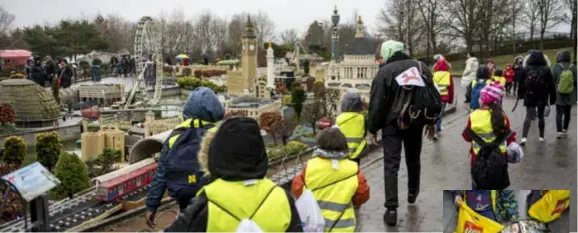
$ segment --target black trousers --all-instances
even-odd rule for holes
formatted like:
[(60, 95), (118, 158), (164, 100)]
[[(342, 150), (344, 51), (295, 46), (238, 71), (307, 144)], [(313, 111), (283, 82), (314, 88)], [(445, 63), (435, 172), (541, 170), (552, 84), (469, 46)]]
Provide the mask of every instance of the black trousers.
[(568, 129), (571, 117), (571, 110), (572, 106), (570, 105), (556, 105), (556, 122), (557, 132), (561, 132)]
[(526, 114), (523, 126), (523, 137), (527, 137), (533, 118), (534, 119), (537, 115), (538, 119), (539, 135), (540, 137), (544, 137), (544, 132), (545, 122), (544, 117), (545, 107), (547, 107), (543, 104), (539, 104), (538, 107), (526, 107)]
[(405, 160), (408, 172), (408, 191), (415, 194), (419, 192), (421, 164), (420, 159), (422, 144), (423, 125), (413, 125), (408, 128), (403, 130), (399, 129), (395, 121), (382, 129), (382, 144), (384, 152), (384, 175), (385, 197), (386, 201), (384, 206), (387, 208), (396, 208), (399, 206), (398, 199), (398, 172), (401, 159), (402, 143), (405, 153)]

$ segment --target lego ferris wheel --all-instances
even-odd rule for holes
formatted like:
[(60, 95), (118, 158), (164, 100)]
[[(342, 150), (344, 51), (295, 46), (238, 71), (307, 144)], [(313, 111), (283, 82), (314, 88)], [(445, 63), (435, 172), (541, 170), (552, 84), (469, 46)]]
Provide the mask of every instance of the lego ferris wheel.
[[(140, 90), (142, 92), (143, 104), (151, 106), (157, 105), (160, 100), (162, 88), (163, 62), (161, 38), (162, 36), (160, 26), (150, 16), (144, 16), (138, 22), (135, 36), (134, 47), (134, 55), (136, 72), (138, 75), (137, 80), (129, 96), (126, 101), (125, 108), (128, 108), (135, 96), (136, 92)], [(149, 99), (148, 95), (147, 86), (154, 86), (154, 96)]]

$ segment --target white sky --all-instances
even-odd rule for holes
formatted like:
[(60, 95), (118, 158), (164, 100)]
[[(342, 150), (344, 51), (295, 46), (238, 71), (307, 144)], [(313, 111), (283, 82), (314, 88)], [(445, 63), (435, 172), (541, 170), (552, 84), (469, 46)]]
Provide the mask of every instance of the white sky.
[[(386, 0), (0, 0), (0, 5), (16, 17), (15, 21), (13, 26), (24, 26), (34, 24), (55, 23), (64, 18), (74, 18), (83, 17), (92, 18), (99, 12), (104, 15), (108, 13), (117, 13), (129, 20), (136, 21), (145, 15), (158, 16), (162, 12), (169, 13), (175, 9), (182, 9), (188, 18), (194, 18), (196, 14), (205, 9), (209, 9), (214, 13), (222, 17), (229, 17), (236, 13), (245, 11), (249, 12), (266, 11), (274, 22), (276, 26), (276, 33), (280, 33), (286, 29), (294, 28), (303, 33), (313, 20), (330, 20), (334, 6), (337, 5), (342, 22), (353, 20), (353, 11), (357, 10), (364, 21), (368, 30), (372, 33), (376, 27), (376, 21), (379, 10), (384, 4)], [(561, 25), (551, 30), (565, 32), (570, 30), (569, 25)]]

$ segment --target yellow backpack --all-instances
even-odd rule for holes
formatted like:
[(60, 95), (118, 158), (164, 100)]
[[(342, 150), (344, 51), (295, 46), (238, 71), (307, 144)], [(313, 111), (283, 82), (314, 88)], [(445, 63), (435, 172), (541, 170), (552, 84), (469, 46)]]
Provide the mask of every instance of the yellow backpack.
[(544, 223), (548, 223), (561, 217), (565, 210), (569, 207), (570, 203), (570, 190), (549, 190), (537, 201), (532, 204), (531, 205), (528, 210), (528, 215), (534, 219)]
[(471, 209), (465, 202), (462, 202), (459, 207), (457, 224), (455, 233), (497, 233), (501, 231), (504, 227), (503, 225), (490, 219), (485, 217)]

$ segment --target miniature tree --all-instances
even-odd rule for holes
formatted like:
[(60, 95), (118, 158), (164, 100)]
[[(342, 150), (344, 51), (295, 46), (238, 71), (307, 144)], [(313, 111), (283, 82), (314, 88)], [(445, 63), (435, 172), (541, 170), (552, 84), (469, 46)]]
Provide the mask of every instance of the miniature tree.
[(62, 145), (60, 142), (58, 133), (54, 132), (42, 133), (36, 134), (36, 141), (35, 150), (37, 154), (37, 159), (43, 166), (52, 171), (57, 162), (62, 149)]
[(12, 133), (14, 131), (14, 127), (13, 123), (15, 122), (15, 113), (11, 106), (7, 104), (0, 104), (0, 134)]
[(304, 106), (303, 111), (301, 116), (303, 120), (311, 125), (314, 135), (316, 132), (316, 122), (323, 117), (324, 117), (323, 112), (324, 105), (319, 101), (315, 101), (312, 103), (310, 103)]
[[(23, 207), (21, 199), (18, 193), (12, 189), (4, 182), (0, 182), (0, 193), (3, 195), (0, 195), (0, 204), (2, 208), (0, 208), (0, 224), (16, 219), (23, 211)], [(12, 164), (0, 163), (0, 176), (3, 176), (17, 169), (17, 167)]]
[(113, 170), (114, 170), (114, 164), (119, 161), (120, 161), (121, 157), (122, 154), (120, 150), (116, 150), (108, 148), (107, 148), (103, 150), (103, 152), (97, 158), (97, 164), (100, 165), (101, 169), (101, 174), (105, 174)]
[(275, 128), (276, 132), (277, 130), (276, 135), (280, 136), (282, 140), (283, 145), (286, 145), (290, 136), (291, 136), (294, 130), (297, 125), (297, 123), (294, 119), (286, 117), (281, 120)]
[(309, 74), (310, 70), (310, 61), (307, 59), (305, 59), (303, 65), (304, 72), (305, 74)]
[(15, 165), (17, 168), (21, 166), (24, 159), (26, 155), (26, 146), (23, 138), (18, 136), (10, 136), (4, 139), (4, 146), (3, 144), (4, 150), (2, 156), (2, 161), (8, 164)]
[(72, 198), (74, 194), (86, 189), (90, 187), (90, 182), (86, 166), (80, 158), (74, 153), (68, 153), (64, 152), (60, 157), (56, 165), (54, 174), (61, 182), (59, 185), (50, 191), (52, 197), (57, 199), (61, 199), (67, 197)]
[(325, 91), (325, 100), (325, 105), (327, 110), (326, 112), (326, 116), (332, 116), (334, 112), (338, 111), (337, 110), (338, 103), (340, 102), (341, 98), (341, 93), (339, 89), (333, 88), (327, 88)]
[(270, 135), (272, 136), (275, 147), (277, 145), (276, 140), (277, 136), (277, 132), (276, 128), (277, 128), (282, 118), (280, 113), (278, 112), (265, 112), (259, 115), (259, 124), (261, 128), (262, 129)]
[(54, 78), (52, 81), (51, 86), (52, 94), (56, 102), (56, 103), (60, 105), (59, 90), (60, 89), (59, 78)]
[(294, 110), (295, 110), (297, 117), (300, 117), (303, 109), (303, 103), (306, 99), (307, 98), (305, 90), (298, 86), (294, 86), (293, 88), (292, 86), (291, 96)]

